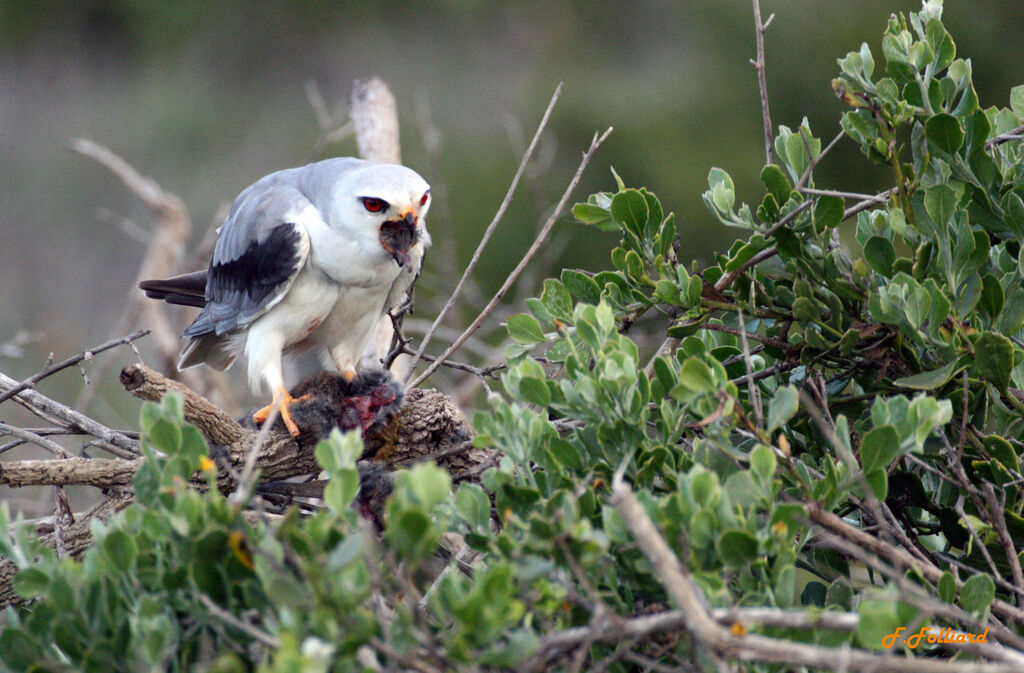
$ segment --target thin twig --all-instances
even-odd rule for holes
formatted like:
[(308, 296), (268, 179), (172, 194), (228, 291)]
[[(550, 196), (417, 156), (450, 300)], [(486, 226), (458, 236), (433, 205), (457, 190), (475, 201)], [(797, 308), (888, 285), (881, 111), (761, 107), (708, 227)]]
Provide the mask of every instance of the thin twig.
[[(563, 83), (559, 83), (554, 92), (530, 144), (527, 148), (503, 200), (491, 222), (486, 229), (466, 269), (446, 303), (424, 335), (418, 348), (409, 365), (404, 381), (409, 381), (418, 362), (422, 357), (436, 330), (453, 307), (480, 258), (486, 246), (510, 204), (520, 180), (546, 126), (562, 90)], [(420, 376), (416, 382), (424, 380), (426, 376)], [(442, 359), (446, 359), (447, 353)]]
[(956, 509), (976, 546), (981, 553), (993, 575), (998, 576), (999, 571), (984, 542), (974, 527), (964, 509), (962, 502), (956, 503)]
[[(478, 367), (464, 363), (450, 360), (442, 360), (441, 365), (449, 368), (467, 372), (475, 375), (481, 378), (491, 377), (496, 372), (507, 368), (507, 364), (503, 363), (492, 365), (485, 367)], [(420, 357), (426, 361), (432, 363), (438, 362), (439, 358), (424, 354)], [(398, 352), (406, 354), (413, 354), (413, 352), (405, 346)]]
[[(791, 347), (790, 342), (765, 336), (742, 329), (733, 328), (722, 324), (707, 322), (702, 325), (701, 329), (725, 333), (740, 337), (744, 340), (749, 339), (763, 343), (785, 351)], [(739, 315), (743, 314), (740, 311)]]
[[(739, 332), (741, 346), (745, 370), (748, 375), (752, 374), (754, 370), (751, 357), (749, 343), (742, 309), (737, 314), (740, 327)], [(764, 428), (763, 423), (762, 402), (759, 390), (752, 379), (748, 378), (747, 382), (748, 396), (753, 411), (755, 422), (758, 428)]]
[(60, 371), (76, 365), (84, 360), (92, 360), (94, 355), (121, 345), (132, 343), (136, 340), (149, 334), (151, 330), (143, 329), (123, 337), (109, 341), (93, 348), (89, 349), (55, 364), (51, 364), (18, 384), (0, 394), (0, 403), (13, 397), (24, 390), (34, 387), (36, 383)]
[(198, 597), (200, 601), (207, 609), (211, 615), (222, 621), (229, 626), (241, 631), (270, 648), (275, 649), (280, 647), (279, 639), (238, 618), (217, 604), (206, 593), (199, 593)]
[(817, 196), (827, 196), (862, 201), (867, 201), (881, 204), (888, 202), (888, 197), (886, 192), (876, 195), (872, 195), (860, 193), (832, 190), (828, 190), (805, 187), (801, 187), (797, 190), (802, 193)]
[(1005, 516), (1005, 506), (999, 503), (991, 483), (986, 482), (982, 494), (990, 512), (992, 521), (1010, 567), (1011, 572), (1019, 601), (1024, 601), (1024, 577), (1017, 551), (1007, 528)]
[[(609, 127), (602, 135), (595, 133), (591, 143), (584, 155), (576, 172), (555, 208), (537, 235), (534, 241), (519, 263), (506, 279), (501, 287), (473, 322), (467, 327), (456, 341), (447, 348), (438, 360), (444, 361), (470, 337), (493, 310), (526, 267), (548, 235), (551, 229), (560, 216), (568, 200), (578, 183), (582, 174), (594, 153), (613, 130)], [(435, 362), (411, 383), (409, 387), (416, 387), (432, 374), (440, 366), (440, 362)]]
[[(49, 422), (91, 435), (124, 449), (134, 452), (138, 452), (138, 441), (110, 428), (67, 406), (53, 400), (31, 389), (24, 389), (12, 398), (31, 412)], [(21, 384), (0, 372), (0, 392)]]
[(1024, 130), (1024, 124), (1004, 134), (999, 135), (992, 138), (986, 142), (986, 149), (999, 144), (1012, 140), (1020, 139), (1020, 135)]
[(738, 268), (721, 277), (715, 285), (715, 290), (722, 291), (728, 287), (743, 273), (748, 269), (765, 260), (777, 254), (777, 246), (772, 246), (755, 254), (748, 260)]
[[(833, 139), (817, 156), (813, 156), (809, 150), (808, 152), (809, 160), (808, 165), (794, 187), (795, 190), (799, 191), (807, 184), (814, 169), (820, 162), (835, 146), (845, 135), (845, 131), (840, 130)], [(803, 138), (805, 143), (807, 142), (806, 137), (801, 132), (801, 138)]]
[(757, 55), (756, 61), (751, 61), (757, 73), (763, 122), (766, 165), (772, 163), (772, 140), (773, 134), (770, 116), (766, 77), (764, 39), (764, 35), (775, 14), (770, 15), (767, 22), (762, 22), (759, 0), (753, 0), (753, 6), (755, 22), (755, 32)]
[[(902, 569), (917, 568), (929, 582), (936, 583), (941, 579), (943, 571), (931, 563), (917, 559), (904, 549), (887, 543), (844, 521), (838, 516), (813, 504), (808, 507), (808, 515), (813, 522), (849, 541), (855, 547), (861, 550), (863, 555), (885, 559)], [(992, 613), (1024, 625), (1024, 611), (996, 597), (992, 603)], [(1009, 642), (1024, 652), (1024, 638), (1014, 635)], [(964, 620), (960, 610), (954, 618)], [(961, 587), (962, 583), (958, 580), (957, 584)], [(896, 572), (895, 577), (899, 577), (900, 573)]]
[(19, 438), (24, 441), (30, 442), (47, 450), (61, 458), (66, 458), (70, 457), (64, 447), (29, 430), (16, 427), (0, 422), (0, 433), (9, 434)]
[(883, 197), (888, 197), (898, 192), (898, 188), (894, 187), (883, 191), (864, 200), (845, 210), (841, 221), (845, 221), (856, 215), (862, 211), (885, 202)]
[(239, 476), (236, 488), (227, 500), (233, 504), (240, 506), (248, 499), (253, 482), (257, 459), (268, 439), (272, 429), (280, 414), (282, 401), (278, 399), (274, 403), (257, 436), (247, 454), (243, 468)]
[(801, 203), (766, 230), (763, 232), (766, 237), (771, 235), (794, 219), (802, 212), (814, 205), (815, 201), (813, 200), (808, 200)]

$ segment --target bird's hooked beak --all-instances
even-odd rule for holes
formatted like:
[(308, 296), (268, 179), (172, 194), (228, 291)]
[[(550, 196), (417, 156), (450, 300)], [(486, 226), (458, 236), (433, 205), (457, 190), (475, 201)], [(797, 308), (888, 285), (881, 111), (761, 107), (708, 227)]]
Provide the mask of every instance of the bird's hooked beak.
[(418, 219), (411, 208), (400, 213), (400, 219), (388, 220), (381, 224), (379, 234), (380, 243), (385, 250), (390, 253), (399, 267), (404, 267), (411, 262), (409, 251), (419, 238)]

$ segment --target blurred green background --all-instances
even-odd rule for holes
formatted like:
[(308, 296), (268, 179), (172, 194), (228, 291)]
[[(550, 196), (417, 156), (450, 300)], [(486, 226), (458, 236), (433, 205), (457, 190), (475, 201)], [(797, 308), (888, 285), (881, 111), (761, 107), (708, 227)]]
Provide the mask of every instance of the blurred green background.
[[(140, 0), (59, 2), (0, 0), (0, 345), (23, 329), (42, 333), (21, 359), (0, 358), (0, 369), (18, 378), (38, 370), (50, 351), (60, 358), (109, 338), (132, 285), (144, 244), (117, 224), (125, 218), (143, 228), (151, 226), (150, 213), (107, 171), (68, 150), (68, 139), (81, 135), (107, 144), (189, 205), (199, 239), (221, 206), (267, 172), (308, 161), (320, 130), (304, 89), (308, 79), (316, 82), (329, 104), (347, 99), (353, 79), (381, 76), (399, 98), (404, 160), (433, 183), (437, 197), (430, 224), (438, 248), (420, 285), (419, 317), (432, 319), (498, 205), (557, 82), (566, 84), (535, 163), (481, 266), (477, 278), (482, 291), (494, 290), (515, 263), (570, 177), (593, 132), (615, 126), (573, 197), (613, 187), (610, 165), (631, 185), (646, 185), (676, 214), (685, 256), (705, 261), (739, 235), (715, 223), (699, 200), (711, 165), (728, 169), (745, 201), (759, 201), (763, 146), (757, 84), (749, 59), (756, 55), (751, 4), (742, 0), (605, 2), (560, 0), (513, 2), (148, 1)], [(763, 15), (776, 14), (765, 39), (772, 122), (796, 127), (804, 115), (826, 143), (837, 131), (842, 106), (829, 89), (837, 59), (867, 40), (881, 65), (880, 38), (890, 12), (919, 9), (918, 1), (889, 0), (763, 2)], [(1009, 88), (1024, 81), (1024, 3), (1008, 0), (948, 1), (944, 18), (962, 56), (971, 57), (982, 105), (1007, 105)], [(563, 266), (602, 269), (614, 239), (565, 219), (550, 241), (552, 273)], [(869, 192), (882, 177), (845, 141), (817, 171), (818, 185)], [(525, 280), (520, 297), (537, 294), (547, 268)], [(354, 154), (352, 139), (331, 146), (326, 155)], [(72, 373), (43, 391), (82, 386)], [(111, 423), (132, 426), (133, 406)]]

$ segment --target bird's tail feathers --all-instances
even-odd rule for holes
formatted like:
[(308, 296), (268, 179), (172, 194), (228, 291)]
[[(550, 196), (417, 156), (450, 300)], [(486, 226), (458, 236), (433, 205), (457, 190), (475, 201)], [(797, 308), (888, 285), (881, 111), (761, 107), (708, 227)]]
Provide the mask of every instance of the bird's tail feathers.
[(204, 363), (217, 370), (224, 370), (231, 366), (237, 356), (237, 352), (228, 338), (221, 337), (211, 333), (191, 338), (183, 347), (178, 367), (181, 370)]
[(164, 301), (168, 303), (203, 308), (206, 304), (207, 270), (178, 275), (167, 279), (155, 279), (140, 281), (139, 286), (147, 297)]

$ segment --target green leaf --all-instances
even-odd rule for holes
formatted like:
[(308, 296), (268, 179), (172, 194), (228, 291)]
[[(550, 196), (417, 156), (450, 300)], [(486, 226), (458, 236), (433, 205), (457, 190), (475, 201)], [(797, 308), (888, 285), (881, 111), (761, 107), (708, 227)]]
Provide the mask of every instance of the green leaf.
[(957, 588), (955, 578), (951, 572), (945, 571), (941, 576), (937, 586), (938, 597), (942, 602), (951, 603), (955, 600)]
[(181, 446), (182, 436), (181, 428), (176, 424), (169, 421), (165, 418), (158, 418), (153, 423), (148, 433), (149, 440), (155, 448), (162, 452), (172, 454), (177, 452)]
[(882, 469), (877, 469), (869, 471), (865, 470), (864, 477), (875, 496), (878, 500), (883, 500), (887, 497), (888, 489), (888, 479), (886, 471)]
[(473, 483), (463, 483), (456, 493), (455, 502), (456, 513), (468, 524), (472, 527), (479, 530), (488, 530), (491, 511), (491, 501), (481, 487)]
[(885, 469), (901, 454), (900, 439), (895, 426), (887, 424), (872, 429), (864, 435), (860, 451), (862, 463), (865, 472), (881, 469)]
[(986, 331), (978, 340), (975, 346), (976, 363), (982, 377), (989, 381), (1001, 392), (1006, 392), (1010, 379), (1011, 371), (1014, 367), (1013, 346), (1009, 339), (1000, 334)]
[(892, 275), (892, 267), (896, 257), (896, 252), (892, 243), (886, 238), (878, 236), (872, 236), (867, 242), (864, 247), (865, 260), (873, 270), (882, 275), (888, 277)]
[(6, 628), (0, 635), (0, 659), (12, 669), (20, 671), (28, 670), (39, 662), (42, 651), (40, 645), (33, 641), (23, 630), (16, 628)]
[(596, 281), (585, 273), (570, 269), (564, 269), (561, 274), (561, 280), (570, 293), (582, 302), (597, 305), (600, 301), (601, 289)]
[(962, 586), (960, 590), (960, 606), (966, 611), (977, 614), (984, 613), (990, 606), (995, 596), (995, 584), (991, 577), (986, 574), (978, 574), (968, 579)]
[(799, 407), (799, 394), (796, 387), (792, 385), (778, 387), (770, 403), (767, 421), (767, 429), (770, 434), (786, 423), (795, 414)]
[(595, 226), (600, 229), (606, 231), (618, 231), (622, 228), (611, 217), (607, 208), (595, 204), (585, 203), (578, 203), (573, 208), (573, 214), (576, 219), (584, 224)]
[(417, 502), (428, 509), (447, 499), (450, 493), (452, 483), (450, 474), (442, 468), (433, 463), (418, 463), (401, 476), (415, 497)]
[(722, 532), (718, 539), (716, 546), (723, 562), (728, 566), (739, 567), (759, 557), (758, 543), (756, 538), (747, 531), (738, 529), (730, 529)]
[(856, 631), (857, 639), (863, 647), (875, 650), (888, 649), (883, 646), (884, 639), (895, 632), (898, 628), (907, 626), (902, 617), (897, 611), (895, 602), (890, 600), (883, 600), (869, 599), (861, 601), (857, 608), (857, 612), (860, 618)]
[(635, 189), (626, 189), (616, 194), (612, 200), (610, 212), (613, 219), (639, 238), (643, 240), (645, 226), (649, 216), (648, 202), (640, 191)]
[(844, 201), (841, 197), (827, 196), (820, 196), (816, 204), (814, 210), (815, 230), (819, 233), (836, 226), (841, 222), (844, 212)]
[(602, 516), (602, 526), (611, 541), (621, 544), (626, 544), (631, 542), (632, 538), (625, 521), (617, 510), (610, 506), (604, 505), (601, 510)]
[(547, 407), (551, 402), (551, 395), (550, 390), (545, 380), (533, 377), (524, 377), (519, 380), (519, 395), (526, 402), (543, 407)]
[(1018, 120), (1024, 121), (1024, 85), (1019, 85), (1012, 88), (1010, 94), (1010, 106), (1013, 113), (1017, 116)]
[(1024, 237), (1024, 202), (1018, 194), (1012, 191), (1008, 191), (1002, 198), (1001, 205), (1004, 212), (1006, 224), (1013, 233), (1019, 237)]
[(982, 291), (978, 306), (990, 323), (994, 322), (996, 318), (1002, 310), (1005, 300), (1004, 293), (997, 277), (993, 273), (988, 273), (982, 279)]
[(121, 572), (126, 572), (132, 567), (137, 551), (134, 541), (128, 534), (120, 530), (112, 530), (107, 533), (100, 542), (101, 551), (110, 564)]
[(932, 390), (940, 387), (946, 384), (963, 366), (958, 360), (954, 360), (937, 369), (916, 374), (898, 379), (894, 382), (897, 386), (919, 390)]
[(931, 304), (931, 295), (924, 287), (917, 287), (908, 298), (904, 308), (907, 319), (911, 326), (918, 330), (929, 315)]
[(50, 583), (50, 579), (49, 575), (38, 567), (30, 567), (22, 570), (15, 576), (14, 583), (14, 588), (19, 595), (26, 599), (32, 599), (44, 594), (48, 588)]
[(718, 503), (721, 496), (721, 490), (718, 482), (717, 475), (706, 472), (699, 472), (693, 476), (690, 482), (690, 492), (695, 502), (706, 507), (711, 507)]
[(964, 141), (965, 135), (958, 119), (949, 114), (941, 113), (927, 120), (925, 124), (925, 133), (928, 140), (933, 146), (946, 153), (951, 155), (959, 149)]
[(516, 341), (523, 344), (535, 344), (544, 342), (547, 340), (539, 323), (534, 317), (524, 313), (511, 316), (507, 322), (507, 328), (510, 336)]
[(942, 227), (949, 224), (954, 215), (956, 203), (956, 197), (952, 189), (947, 184), (939, 184), (928, 189), (924, 197), (924, 203), (927, 214), (937, 226)]
[(572, 298), (569, 292), (563, 284), (558, 280), (548, 278), (544, 281), (541, 301), (543, 304), (554, 317), (564, 322), (568, 322), (572, 321), (573, 305)]
[(759, 445), (750, 453), (750, 463), (751, 471), (759, 477), (763, 482), (769, 482), (775, 474), (777, 467), (777, 459), (774, 452), (770, 447), (763, 445)]
[(774, 198), (778, 204), (784, 204), (789, 198), (793, 189), (792, 183), (778, 165), (774, 164), (768, 164), (762, 170), (760, 176), (768, 191)]
[(358, 470), (351, 468), (336, 470), (324, 489), (324, 501), (331, 511), (337, 514), (343, 512), (352, 504), (359, 490), (359, 475)]
[(812, 580), (805, 585), (800, 597), (801, 601), (801, 605), (810, 606), (825, 607), (827, 599), (828, 589), (822, 582)]
[(428, 552), (429, 542), (433, 536), (430, 518), (427, 514), (416, 508), (402, 510), (394, 520), (388, 522), (386, 537), (390, 538), (398, 549), (408, 557), (418, 557)]
[(683, 362), (678, 377), (680, 388), (697, 393), (708, 393), (718, 391), (718, 386), (711, 369), (707, 364), (697, 357), (691, 357)]
[(343, 469), (355, 469), (356, 461), (361, 457), (363, 450), (363, 442), (360, 432), (353, 432), (343, 433), (335, 428), (327, 438), (320, 441), (315, 450), (315, 456), (320, 466), (332, 476)]
[(983, 441), (986, 452), (1009, 469), (1015, 471), (1019, 471), (1019, 462), (1018, 457), (1013, 447), (1009, 441), (998, 435), (988, 435)]
[(1008, 291), (1005, 299), (1003, 308), (994, 328), (1004, 334), (1015, 334), (1024, 324), (1024, 287), (1018, 284), (1014, 284)]
[(793, 317), (802, 322), (815, 323), (821, 316), (821, 311), (817, 304), (813, 301), (805, 297), (797, 297), (794, 301), (792, 307)]

